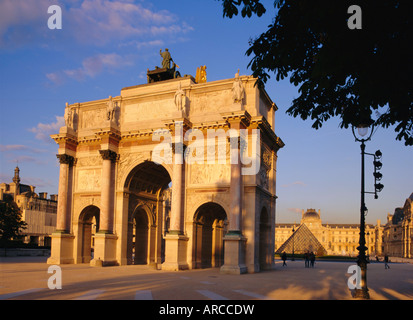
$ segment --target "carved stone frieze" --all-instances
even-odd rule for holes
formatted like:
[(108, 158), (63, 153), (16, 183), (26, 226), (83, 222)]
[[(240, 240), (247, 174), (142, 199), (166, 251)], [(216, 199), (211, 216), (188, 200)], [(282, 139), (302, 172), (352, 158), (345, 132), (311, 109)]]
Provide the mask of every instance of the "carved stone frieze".
[(195, 163), (190, 166), (190, 184), (202, 184), (223, 183), (230, 183), (230, 164), (199, 164)]
[(93, 156), (91, 157), (87, 157), (77, 158), (77, 166), (79, 167), (98, 166), (102, 165), (102, 157), (100, 156)]
[(81, 169), (77, 170), (77, 191), (99, 191), (101, 187), (101, 168), (97, 168), (95, 169)]

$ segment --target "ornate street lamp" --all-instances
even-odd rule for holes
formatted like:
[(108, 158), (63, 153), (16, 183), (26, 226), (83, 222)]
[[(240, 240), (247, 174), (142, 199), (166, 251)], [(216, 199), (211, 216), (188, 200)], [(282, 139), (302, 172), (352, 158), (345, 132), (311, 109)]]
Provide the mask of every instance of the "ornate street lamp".
[(359, 252), (357, 264), (360, 268), (361, 272), (361, 279), (360, 288), (355, 288), (355, 298), (359, 298), (368, 299), (370, 298), (368, 289), (367, 284), (367, 263), (366, 252), (367, 248), (365, 244), (366, 244), (365, 233), (365, 214), (367, 210), (365, 206), (365, 189), (364, 168), (365, 142), (370, 140), (374, 129), (373, 125), (370, 129), (371, 131), (369, 134), (369, 126), (368, 126), (362, 124), (357, 127), (357, 135), (354, 126), (352, 126), (352, 131), (356, 141), (361, 142), (361, 196), (360, 219), (360, 232), (359, 245), (357, 248)]

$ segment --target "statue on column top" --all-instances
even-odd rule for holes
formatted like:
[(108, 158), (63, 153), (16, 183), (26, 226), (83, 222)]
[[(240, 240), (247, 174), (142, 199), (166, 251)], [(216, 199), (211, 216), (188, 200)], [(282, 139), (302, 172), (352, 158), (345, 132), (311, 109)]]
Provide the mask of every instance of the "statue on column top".
[(185, 91), (181, 88), (181, 84), (179, 81), (178, 89), (175, 94), (174, 98), (175, 106), (177, 107), (178, 111), (183, 111), (186, 115), (186, 110), (185, 106), (186, 102), (186, 98)]
[(205, 65), (197, 68), (196, 72), (196, 76), (195, 81), (197, 83), (205, 83), (207, 82), (207, 78), (206, 71), (207, 67)]
[(64, 115), (65, 125), (68, 127), (72, 127), (72, 123), (73, 117), (71, 108), (70, 108), (68, 103), (66, 101), (66, 106)]
[(162, 68), (170, 69), (170, 62), (174, 60), (172, 59), (168, 49), (166, 48), (164, 52), (163, 53), (161, 48), (160, 50), (160, 54), (162, 57)]
[(241, 80), (239, 74), (239, 68), (238, 71), (235, 75), (235, 77), (232, 88), (232, 93), (233, 101), (236, 102), (241, 103), (245, 95), (245, 91)]
[(112, 96), (109, 96), (109, 101), (107, 102), (107, 106), (106, 113), (108, 122), (109, 121), (113, 121), (114, 119), (115, 108), (115, 104), (112, 99)]

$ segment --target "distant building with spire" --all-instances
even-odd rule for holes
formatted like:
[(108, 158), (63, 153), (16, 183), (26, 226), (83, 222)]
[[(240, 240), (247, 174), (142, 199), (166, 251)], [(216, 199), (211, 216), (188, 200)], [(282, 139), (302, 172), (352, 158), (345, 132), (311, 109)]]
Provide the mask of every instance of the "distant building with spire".
[(56, 230), (57, 202), (57, 195), (51, 195), (48, 200), (46, 192), (35, 193), (35, 186), (20, 183), (20, 170), (18, 166), (14, 169), (14, 175), (11, 183), (0, 183), (0, 201), (13, 201), (21, 211), (23, 220), (27, 223), (27, 228), (21, 231), (21, 234), (25, 243), (29, 243), (36, 244), (40, 246), (51, 246), (51, 234)]

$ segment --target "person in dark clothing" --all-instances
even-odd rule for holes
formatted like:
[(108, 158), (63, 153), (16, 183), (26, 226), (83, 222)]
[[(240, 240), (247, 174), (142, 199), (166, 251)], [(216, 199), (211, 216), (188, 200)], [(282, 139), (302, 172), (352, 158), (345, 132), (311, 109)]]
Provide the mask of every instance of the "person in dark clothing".
[(389, 269), (390, 268), (388, 264), (389, 261), (387, 253), (384, 258), (385, 265), (385, 269)]
[(288, 265), (286, 263), (287, 256), (285, 252), (285, 250), (282, 255), (283, 265), (284, 266)]
[(309, 266), (309, 253), (307, 250), (304, 255), (305, 263), (305, 268), (308, 268)]
[(310, 261), (312, 269), (314, 267), (315, 259), (315, 255), (312, 251), (310, 254)]

